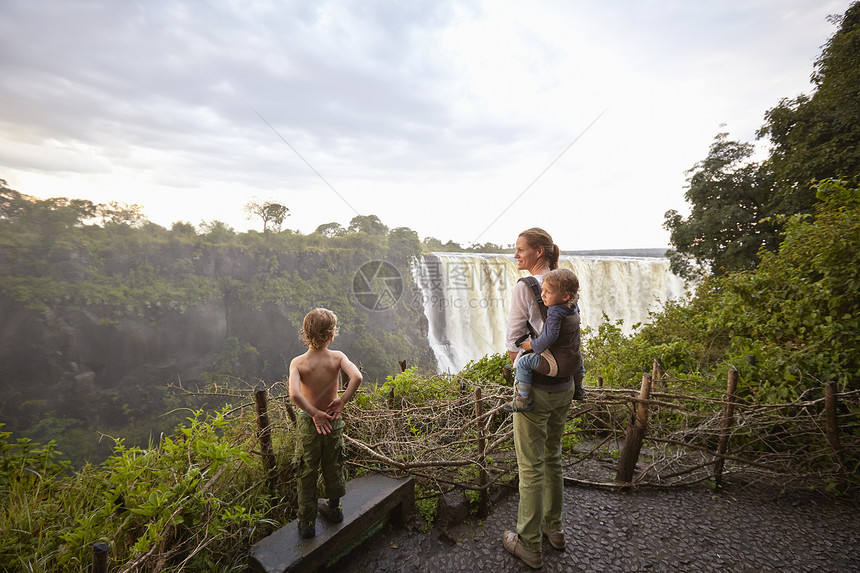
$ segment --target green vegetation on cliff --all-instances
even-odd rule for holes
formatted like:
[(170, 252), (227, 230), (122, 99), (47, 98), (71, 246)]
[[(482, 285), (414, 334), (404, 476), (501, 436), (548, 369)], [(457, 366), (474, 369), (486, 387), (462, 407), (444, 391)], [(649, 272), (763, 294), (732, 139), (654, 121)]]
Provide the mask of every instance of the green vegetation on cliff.
[(860, 193), (840, 182), (826, 181), (817, 184), (818, 201), (813, 215), (797, 215), (781, 220), (786, 236), (776, 252), (763, 251), (761, 261), (755, 269), (704, 279), (690, 300), (669, 303), (633, 336), (624, 337), (617, 325), (606, 323), (586, 338), (588, 377), (602, 376), (607, 381), (637, 380), (643, 370), (649, 371), (652, 358), (659, 358), (672, 374), (721, 393), (727, 368), (739, 369), (746, 390), (764, 401), (795, 399), (808, 390), (819, 390), (828, 381), (837, 381), (843, 390), (860, 390), (860, 218)]
[[(96, 432), (122, 436), (139, 446), (180, 420), (174, 415), (158, 418), (180, 406), (219, 407), (220, 399), (180, 400), (167, 391), (167, 385), (249, 387), (261, 380), (269, 385), (284, 378), (288, 360), (304, 351), (297, 334), (302, 318), (309, 309), (323, 305), (338, 314), (342, 330), (334, 346), (354, 357), (369, 381), (380, 381), (397, 369), (398, 360), (430, 370), (436, 365), (426, 337), (427, 326), (420, 305), (415, 305), (410, 263), (423, 249), (416, 233), (406, 228), (389, 229), (374, 216), (356, 217), (348, 229), (331, 237), (317, 232), (306, 236), (291, 230), (237, 233), (218, 220), (202, 224), (199, 232), (188, 223), (177, 223), (169, 230), (143, 220), (136, 206), (94, 204), (88, 201), (61, 199), (39, 200), (10, 189), (0, 180), (0, 313), (5, 318), (0, 328), (0, 417), (9, 429), (45, 443), (55, 438), (78, 465), (97, 450), (102, 458), (110, 452)], [(394, 269), (402, 291), (396, 303), (372, 310), (355, 296), (355, 279), (363, 265), (382, 262)]]

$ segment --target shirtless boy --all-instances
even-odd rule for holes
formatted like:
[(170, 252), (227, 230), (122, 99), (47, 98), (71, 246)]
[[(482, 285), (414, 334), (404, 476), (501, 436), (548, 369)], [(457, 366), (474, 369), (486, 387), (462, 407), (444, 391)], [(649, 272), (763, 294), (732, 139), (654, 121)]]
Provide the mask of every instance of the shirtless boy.
[[(289, 371), (289, 397), (301, 410), (297, 420), (297, 454), (299, 461), (297, 489), (298, 493), (298, 525), (300, 535), (304, 538), (314, 537), (316, 516), (318, 511), (331, 522), (338, 523), (344, 520), (340, 500), (345, 493), (343, 429), (344, 423), (340, 416), (347, 402), (353, 397), (362, 381), (362, 374), (343, 352), (330, 350), (329, 347), (337, 333), (337, 317), (332, 311), (317, 307), (305, 316), (302, 328), (302, 338), (309, 350), (291, 361)], [(317, 482), (320, 469), (328, 502), (317, 505)], [(349, 376), (349, 383), (342, 395), (338, 396), (338, 385), (341, 369)]]

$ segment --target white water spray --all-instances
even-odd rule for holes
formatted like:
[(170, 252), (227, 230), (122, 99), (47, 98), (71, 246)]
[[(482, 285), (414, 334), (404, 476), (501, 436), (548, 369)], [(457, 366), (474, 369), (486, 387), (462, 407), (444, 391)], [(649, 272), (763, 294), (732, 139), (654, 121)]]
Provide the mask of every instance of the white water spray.
[[(413, 265), (413, 277), (421, 293), (421, 300), (414, 302), (422, 306), (429, 323), (429, 340), (441, 372), (458, 372), (469, 362), (491, 353), (505, 352), (505, 336), (513, 287), (518, 279), (528, 273), (517, 270), (516, 262), (511, 255), (460, 253), (435, 253), (421, 258)], [(580, 280), (580, 305), (583, 327), (596, 327), (602, 322), (604, 312), (611, 322), (622, 318), (625, 333), (631, 332), (634, 324), (647, 322), (649, 311), (657, 310), (663, 302), (680, 297), (684, 292), (685, 281), (670, 272), (668, 259), (661, 258), (627, 257), (593, 257), (561, 256), (559, 267), (571, 269)]]

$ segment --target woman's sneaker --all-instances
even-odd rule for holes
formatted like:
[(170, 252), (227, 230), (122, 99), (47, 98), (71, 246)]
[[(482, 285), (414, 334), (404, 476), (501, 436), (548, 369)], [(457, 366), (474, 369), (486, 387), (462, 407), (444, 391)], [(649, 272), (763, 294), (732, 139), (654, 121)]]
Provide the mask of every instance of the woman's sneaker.
[(530, 551), (524, 548), (520, 541), (517, 533), (510, 531), (506, 531), (503, 535), (503, 546), (508, 552), (518, 557), (531, 568), (538, 569), (543, 566), (542, 554), (539, 552)]
[(551, 532), (546, 529), (543, 529), (543, 533), (547, 538), (551, 546), (556, 549), (561, 551), (565, 550), (566, 544), (565, 535), (563, 530), (556, 532)]

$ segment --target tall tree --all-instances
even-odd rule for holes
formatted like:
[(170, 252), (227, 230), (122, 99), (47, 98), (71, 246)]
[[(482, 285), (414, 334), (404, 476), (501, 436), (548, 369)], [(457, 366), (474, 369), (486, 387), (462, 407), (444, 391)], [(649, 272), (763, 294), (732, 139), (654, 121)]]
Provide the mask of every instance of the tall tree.
[(811, 79), (816, 89), (812, 96), (801, 95), (793, 99), (784, 99), (766, 114), (766, 123), (758, 132), (759, 137), (769, 136), (773, 146), (769, 161), (775, 177), (776, 190), (773, 212), (788, 215), (811, 212), (816, 199), (815, 182), (827, 178), (836, 178), (856, 183), (860, 174), (860, 3), (853, 2), (843, 16), (832, 18), (839, 26), (838, 31), (828, 40), (815, 64)]
[(688, 173), (688, 187), (684, 197), (691, 205), (691, 214), (685, 219), (674, 209), (665, 213), (664, 227), (671, 232), (671, 242), (675, 248), (669, 255), (672, 271), (686, 278), (694, 278), (708, 271), (718, 275), (734, 271), (751, 269), (755, 264), (760, 247), (773, 247), (775, 242), (774, 229), (768, 222), (761, 221), (764, 206), (768, 203), (771, 191), (770, 178), (766, 168), (750, 160), (754, 149), (753, 145), (729, 140), (727, 133), (719, 133), (712, 144), (706, 159), (697, 163)]
[(263, 223), (263, 232), (268, 232), (268, 225), (272, 224), (279, 232), (285, 218), (289, 215), (289, 209), (284, 205), (271, 201), (260, 202), (255, 200), (247, 202), (244, 208), (249, 218), (258, 217), (262, 219)]

